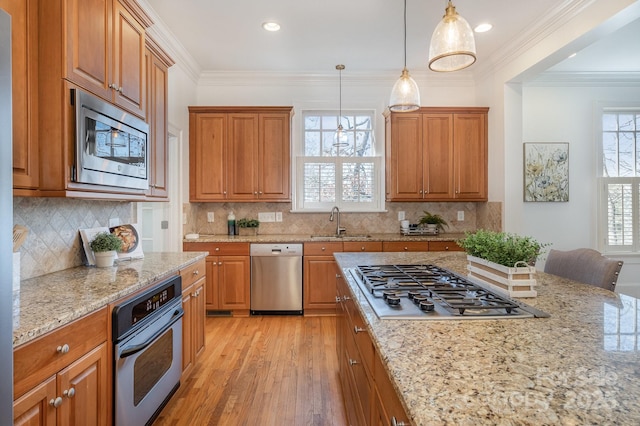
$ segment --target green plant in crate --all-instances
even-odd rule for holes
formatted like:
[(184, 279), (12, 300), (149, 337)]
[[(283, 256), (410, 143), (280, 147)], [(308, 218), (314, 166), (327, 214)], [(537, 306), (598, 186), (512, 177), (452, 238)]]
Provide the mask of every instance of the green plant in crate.
[(424, 215), (420, 217), (419, 222), (420, 225), (436, 225), (437, 228), (443, 231), (445, 226), (448, 227), (448, 223), (441, 216), (437, 214), (432, 214), (424, 210)]
[(513, 267), (522, 262), (528, 265), (533, 266), (545, 247), (549, 245), (541, 243), (531, 237), (502, 232), (497, 232), (480, 229), (472, 233), (467, 231), (464, 238), (456, 241), (469, 255), (487, 260), (508, 267)]
[(260, 223), (259, 220), (255, 219), (242, 218), (237, 221), (237, 226), (240, 228), (258, 228)]

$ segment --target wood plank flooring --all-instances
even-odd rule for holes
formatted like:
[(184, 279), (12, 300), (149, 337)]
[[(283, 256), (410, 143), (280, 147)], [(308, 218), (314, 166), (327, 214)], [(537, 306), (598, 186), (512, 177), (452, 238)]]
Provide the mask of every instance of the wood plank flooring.
[(322, 425), (341, 426), (346, 424), (339, 380), (335, 342), (335, 317), (271, 316), (254, 316), (248, 318), (206, 317), (206, 348), (188, 380), (184, 382), (155, 422), (153, 426), (174, 425), (202, 426), (227, 425)]

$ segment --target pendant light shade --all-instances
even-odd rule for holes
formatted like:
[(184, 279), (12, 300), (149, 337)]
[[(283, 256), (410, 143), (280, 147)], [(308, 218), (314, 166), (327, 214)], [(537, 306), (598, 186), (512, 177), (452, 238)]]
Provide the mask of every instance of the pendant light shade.
[(409, 72), (406, 67), (406, 0), (404, 0), (404, 67), (401, 75), (394, 85), (391, 94), (389, 104), (389, 110), (397, 112), (405, 112), (414, 111), (420, 108), (420, 97), (419, 88), (416, 82), (409, 74)]
[(337, 118), (338, 125), (336, 131), (334, 135), (334, 147), (343, 147), (348, 145), (348, 137), (341, 123), (342, 118), (341, 105), (341, 99), (342, 95), (341, 86), (341, 74), (345, 67), (344, 65), (340, 64), (335, 66), (339, 73), (340, 77), (339, 84), (339, 114)]
[(451, 1), (449, 0), (443, 19), (437, 26), (434, 31), (430, 42), (429, 63), (429, 68), (434, 71), (443, 72), (457, 71), (465, 68), (473, 64), (476, 60), (476, 55), (475, 42), (473, 32), (468, 22), (457, 13)]

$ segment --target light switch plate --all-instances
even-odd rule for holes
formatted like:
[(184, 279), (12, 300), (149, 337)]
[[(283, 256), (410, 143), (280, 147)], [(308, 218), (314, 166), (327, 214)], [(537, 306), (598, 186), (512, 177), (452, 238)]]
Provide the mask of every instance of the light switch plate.
[(259, 212), (258, 215), (258, 220), (261, 222), (275, 222), (275, 212)]
[(207, 212), (207, 222), (210, 223), (214, 222), (214, 212)]
[(398, 220), (400, 221), (405, 220), (405, 212), (403, 211), (399, 211), (398, 214)]
[(464, 211), (458, 211), (457, 214), (457, 220), (460, 221), (464, 221)]
[(275, 214), (275, 218), (276, 222), (282, 222), (283, 218), (282, 216), (282, 212), (276, 212)]

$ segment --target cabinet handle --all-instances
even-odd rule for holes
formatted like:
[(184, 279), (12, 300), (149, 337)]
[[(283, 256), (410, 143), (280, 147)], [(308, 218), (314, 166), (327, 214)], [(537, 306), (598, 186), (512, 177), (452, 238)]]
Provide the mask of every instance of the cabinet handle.
[(199, 270), (195, 270), (194, 272), (193, 270), (193, 275), (197, 276), (198, 274), (199, 276)]
[(356, 365), (359, 363), (355, 360), (351, 359), (349, 359), (349, 362), (350, 366)]
[(342, 275), (337, 273), (336, 275), (336, 279), (342, 278)]
[(354, 326), (354, 331), (356, 334), (360, 332), (364, 332), (365, 331), (364, 329), (357, 326)]
[(324, 247), (322, 247), (321, 250), (324, 251), (327, 249)]
[(361, 251), (365, 251), (365, 247), (363, 245), (361, 248)]
[(397, 421), (395, 417), (396, 416), (392, 416), (391, 421), (391, 425), (394, 426), (407, 426), (407, 424), (405, 422), (401, 421)]
[(222, 261), (219, 261), (218, 264), (220, 267), (222, 265)]
[(63, 344), (65, 345), (58, 346), (56, 350), (57, 352), (61, 354), (65, 354), (69, 352), (70, 348), (68, 344)]
[(338, 296), (336, 296), (335, 300), (336, 298), (336, 303), (340, 303), (341, 302), (341, 298)]
[(259, 195), (263, 195), (263, 192), (261, 191), (259, 191)]
[(345, 295), (343, 296), (343, 300), (350, 300), (351, 298), (349, 296)]
[(258, 192), (256, 191), (254, 191), (254, 195), (258, 195)]
[(71, 398), (75, 396), (75, 388), (71, 388), (68, 390), (63, 391), (63, 396), (68, 397), (66, 398)]
[(216, 246), (215, 251), (220, 251), (220, 249), (221, 248), (217, 247)]
[(63, 401), (64, 400), (60, 397), (56, 397), (55, 399), (51, 399), (49, 402), (49, 405), (55, 408), (59, 408)]

